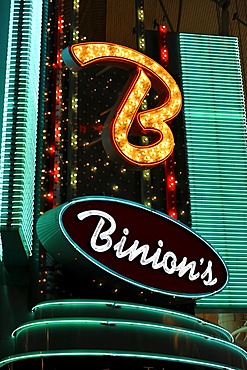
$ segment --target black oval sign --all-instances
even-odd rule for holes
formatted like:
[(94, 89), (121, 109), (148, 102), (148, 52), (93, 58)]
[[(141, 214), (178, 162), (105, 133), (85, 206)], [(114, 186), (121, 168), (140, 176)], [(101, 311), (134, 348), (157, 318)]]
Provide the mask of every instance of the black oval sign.
[(157, 292), (184, 297), (191, 297), (198, 298), (213, 294), (224, 288), (228, 279), (228, 272), (225, 264), (216, 251), (204, 240), (197, 234), (183, 224), (164, 214), (136, 203), (115, 198), (99, 197), (83, 197), (72, 201), (45, 213), (39, 220), (37, 226), (37, 231), (41, 242), (56, 259), (64, 262), (70, 258), (77, 259), (82, 257), (106, 271), (128, 282)]

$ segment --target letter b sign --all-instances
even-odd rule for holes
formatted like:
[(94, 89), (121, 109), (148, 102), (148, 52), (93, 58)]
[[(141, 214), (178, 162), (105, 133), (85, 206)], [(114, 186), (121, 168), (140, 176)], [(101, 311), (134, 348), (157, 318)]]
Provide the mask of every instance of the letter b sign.
[[(81, 43), (73, 45), (62, 51), (62, 54), (65, 64), (75, 72), (86, 66), (96, 63), (103, 63), (109, 65), (116, 65), (131, 69), (129, 80), (119, 99), (113, 107), (109, 115), (102, 133), (103, 146), (110, 157), (118, 161), (120, 160), (132, 168), (138, 169), (149, 168), (153, 167), (165, 161), (173, 151), (174, 145), (173, 135), (170, 128), (167, 123), (173, 119), (181, 110), (182, 100), (180, 91), (176, 83), (169, 73), (159, 64), (145, 55), (137, 51), (124, 46), (108, 43), (99, 43)], [(141, 105), (152, 86), (158, 92), (160, 102), (157, 107), (152, 109), (139, 111)], [(131, 143), (128, 138), (131, 129), (133, 131), (138, 132), (149, 140), (143, 145), (136, 145)]]

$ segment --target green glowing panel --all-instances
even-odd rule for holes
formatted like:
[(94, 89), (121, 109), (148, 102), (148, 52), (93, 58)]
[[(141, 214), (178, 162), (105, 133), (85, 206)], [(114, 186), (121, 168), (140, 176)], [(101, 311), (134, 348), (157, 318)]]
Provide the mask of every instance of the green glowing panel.
[(229, 284), (222, 292), (198, 301), (197, 306), (198, 310), (213, 309), (226, 309), (232, 311), (239, 309), (246, 309), (247, 301), (247, 210), (247, 161), (246, 138), (246, 116), (238, 42), (237, 38), (207, 35), (180, 34), (179, 39), (182, 77), (183, 105), (187, 147), (188, 165), (188, 176), (190, 197), (192, 228), (203, 236), (220, 254), (225, 261), (229, 269)]
[[(3, 253), (7, 243), (12, 248), (20, 241), (20, 247), (24, 247), (26, 255), (30, 255), (32, 247), (34, 202), (35, 163), (38, 103), (40, 56), (42, 1), (38, 0), (23, 1), (17, 0), (11, 0), (9, 22), (7, 56), (4, 95), (2, 123), (2, 131), (0, 139), (1, 154), (0, 171), (0, 228), (3, 239)], [(16, 253), (12, 250), (12, 254)]]

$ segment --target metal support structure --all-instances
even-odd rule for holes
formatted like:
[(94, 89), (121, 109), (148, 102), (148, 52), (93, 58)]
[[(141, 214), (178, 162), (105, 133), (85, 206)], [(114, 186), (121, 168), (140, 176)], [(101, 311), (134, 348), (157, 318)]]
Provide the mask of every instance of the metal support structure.
[(175, 32), (175, 30), (173, 26), (166, 10), (162, 0), (159, 0), (159, 3), (162, 9), (164, 16), (164, 18), (167, 22), (169, 26), (171, 32)]
[(179, 33), (180, 31), (180, 25), (181, 21), (182, 11), (183, 0), (180, 0), (179, 3), (179, 10), (178, 15), (177, 28), (176, 32)]
[(212, 1), (218, 5), (222, 10), (221, 27), (221, 35), (225, 36), (229, 36), (230, 32), (229, 31), (229, 12), (230, 0), (210, 0)]
[(237, 13), (236, 12), (233, 16), (232, 20), (236, 20), (240, 23), (246, 27), (247, 27), (247, 23), (245, 22), (240, 18), (239, 17)]

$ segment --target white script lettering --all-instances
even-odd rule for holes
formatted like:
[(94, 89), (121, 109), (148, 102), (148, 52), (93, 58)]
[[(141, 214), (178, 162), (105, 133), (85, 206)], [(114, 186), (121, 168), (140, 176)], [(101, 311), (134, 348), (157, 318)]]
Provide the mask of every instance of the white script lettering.
[[(162, 255), (163, 240), (158, 240), (158, 246), (155, 252), (151, 256), (149, 255), (150, 247), (148, 244), (140, 245), (139, 240), (135, 240), (130, 247), (124, 249), (129, 233), (129, 228), (123, 228), (123, 235), (119, 241), (113, 245), (112, 235), (116, 230), (117, 225), (113, 217), (107, 213), (99, 210), (91, 210), (82, 212), (77, 215), (78, 219), (82, 221), (86, 218), (92, 216), (99, 216), (100, 218), (91, 238), (90, 245), (93, 250), (100, 253), (108, 251), (112, 246), (116, 253), (116, 257), (121, 258), (128, 257), (128, 261), (132, 261), (139, 256), (141, 265), (151, 264), (152, 268), (155, 270), (162, 268), (166, 274), (173, 274), (178, 271), (178, 277), (183, 277), (187, 272), (190, 282), (201, 278), (204, 285), (209, 286), (216, 284), (217, 278), (213, 279), (212, 264), (210, 259), (205, 270), (201, 275), (198, 271), (196, 274), (197, 261), (188, 262), (187, 257), (183, 257), (182, 261), (178, 263), (176, 254), (171, 251), (168, 251)], [(105, 219), (110, 223), (110, 227), (104, 231), (102, 230), (106, 222)], [(204, 258), (201, 258), (199, 263), (201, 266), (204, 262)]]

